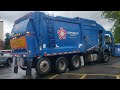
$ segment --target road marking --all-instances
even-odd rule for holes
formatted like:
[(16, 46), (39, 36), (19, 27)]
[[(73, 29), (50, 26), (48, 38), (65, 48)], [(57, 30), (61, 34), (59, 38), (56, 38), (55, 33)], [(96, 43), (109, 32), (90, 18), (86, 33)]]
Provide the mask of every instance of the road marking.
[(62, 74), (66, 74), (77, 75), (83, 75), (85, 74), (81, 74), (69, 73), (64, 73)]
[(111, 67), (120, 68), (120, 66), (113, 66)]
[[(75, 75), (81, 75), (83, 76), (79, 79), (83, 79), (88, 75), (89, 75), (96, 76), (94, 75), (101, 76), (116, 76), (116, 79), (120, 79), (120, 75), (107, 74), (81, 74), (69, 73), (64, 73), (62, 74)], [(53, 79), (59, 75), (61, 74), (57, 74), (53, 76), (48, 79)]]
[[(94, 75), (92, 76), (96, 75), (107, 76), (117, 76), (113, 74), (86, 74), (89, 75)], [(85, 74), (81, 74), (69, 73), (63, 73), (65, 74), (78, 75), (83, 75)]]
[(105, 76), (115, 76), (117, 75), (109, 74), (87, 74), (90, 75), (94, 75), (92, 76), (96, 75)]
[(116, 79), (120, 79), (120, 76), (118, 75), (116, 75)]
[(48, 79), (52, 79), (58, 76), (60, 74), (57, 74), (53, 76)]
[(80, 79), (84, 79), (87, 75), (88, 74), (84, 74)]

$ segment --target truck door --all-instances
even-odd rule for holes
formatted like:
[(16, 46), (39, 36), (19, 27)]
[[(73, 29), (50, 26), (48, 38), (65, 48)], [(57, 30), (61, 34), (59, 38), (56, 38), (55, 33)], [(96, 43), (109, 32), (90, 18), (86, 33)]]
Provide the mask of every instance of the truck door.
[(105, 31), (104, 34), (104, 42), (105, 46), (107, 46), (111, 54), (114, 50), (114, 42), (112, 33), (109, 31)]

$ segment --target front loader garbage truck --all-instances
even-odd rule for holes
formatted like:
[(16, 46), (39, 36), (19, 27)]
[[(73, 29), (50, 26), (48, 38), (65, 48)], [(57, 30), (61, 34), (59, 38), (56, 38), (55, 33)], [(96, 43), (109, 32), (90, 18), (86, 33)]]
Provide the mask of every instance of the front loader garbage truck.
[(42, 75), (47, 74), (52, 71), (56, 72), (57, 73), (63, 73), (67, 71), (68, 69), (71, 70), (75, 70), (80, 69), (81, 65), (85, 65), (83, 64), (83, 60), (85, 64), (87, 62), (92, 62), (96, 61), (106, 63), (109, 61), (109, 57), (112, 53), (113, 48), (114, 46), (113, 37), (110, 31), (106, 31), (102, 26), (96, 23), (96, 21), (81, 18), (77, 17), (73, 18), (68, 18), (59, 16), (53, 17), (55, 16), (46, 15), (45, 13), (41, 12), (31, 12), (15, 21), (14, 24), (12, 31), (11, 30), (10, 44), (12, 48), (12, 52), (15, 59), (14, 72), (17, 73), (18, 71), (18, 67), (19, 67), (24, 70), (26, 70), (26, 75), (31, 75), (32, 69), (33, 68), (35, 68), (38, 74)]

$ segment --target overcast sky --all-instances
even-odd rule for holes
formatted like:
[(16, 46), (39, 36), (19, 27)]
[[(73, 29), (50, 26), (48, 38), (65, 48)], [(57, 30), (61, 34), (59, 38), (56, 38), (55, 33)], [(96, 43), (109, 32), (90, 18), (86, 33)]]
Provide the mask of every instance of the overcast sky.
[[(109, 30), (113, 25), (113, 23), (109, 23), (108, 20), (105, 19), (101, 17), (101, 11), (43, 11), (43, 12), (51, 14), (54, 14), (54, 16), (63, 16), (72, 18), (77, 17), (85, 18), (94, 20), (98, 23), (102, 25), (106, 30)], [(0, 11), (0, 16), (3, 21), (4, 19), (4, 34), (8, 32), (9, 34), (11, 31), (15, 20), (28, 13), (32, 11)]]

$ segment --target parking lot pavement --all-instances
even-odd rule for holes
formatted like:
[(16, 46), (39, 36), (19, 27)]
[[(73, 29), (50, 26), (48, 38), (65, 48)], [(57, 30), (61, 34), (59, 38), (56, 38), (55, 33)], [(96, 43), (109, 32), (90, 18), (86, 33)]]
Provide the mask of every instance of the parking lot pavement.
[(119, 76), (120, 78), (120, 75), (115, 75), (103, 74), (105, 75), (101, 74), (79, 74), (69, 73), (65, 73), (63, 74), (58, 74), (54, 75), (52, 79), (116, 79), (120, 79)]
[[(71, 71), (68, 70), (66, 73), (61, 74), (57, 74), (51, 73), (47, 75), (41, 76), (37, 75), (36, 71), (34, 70), (36, 69), (32, 69), (32, 79), (120, 79), (120, 57), (112, 57), (109, 63), (93, 63), (86, 65), (85, 66), (80, 68), (79, 70)], [(26, 79), (25, 75), (27, 73), (19, 68), (18, 74), (13, 73), (13, 65), (12, 65), (9, 67), (0, 66), (0, 79)]]

